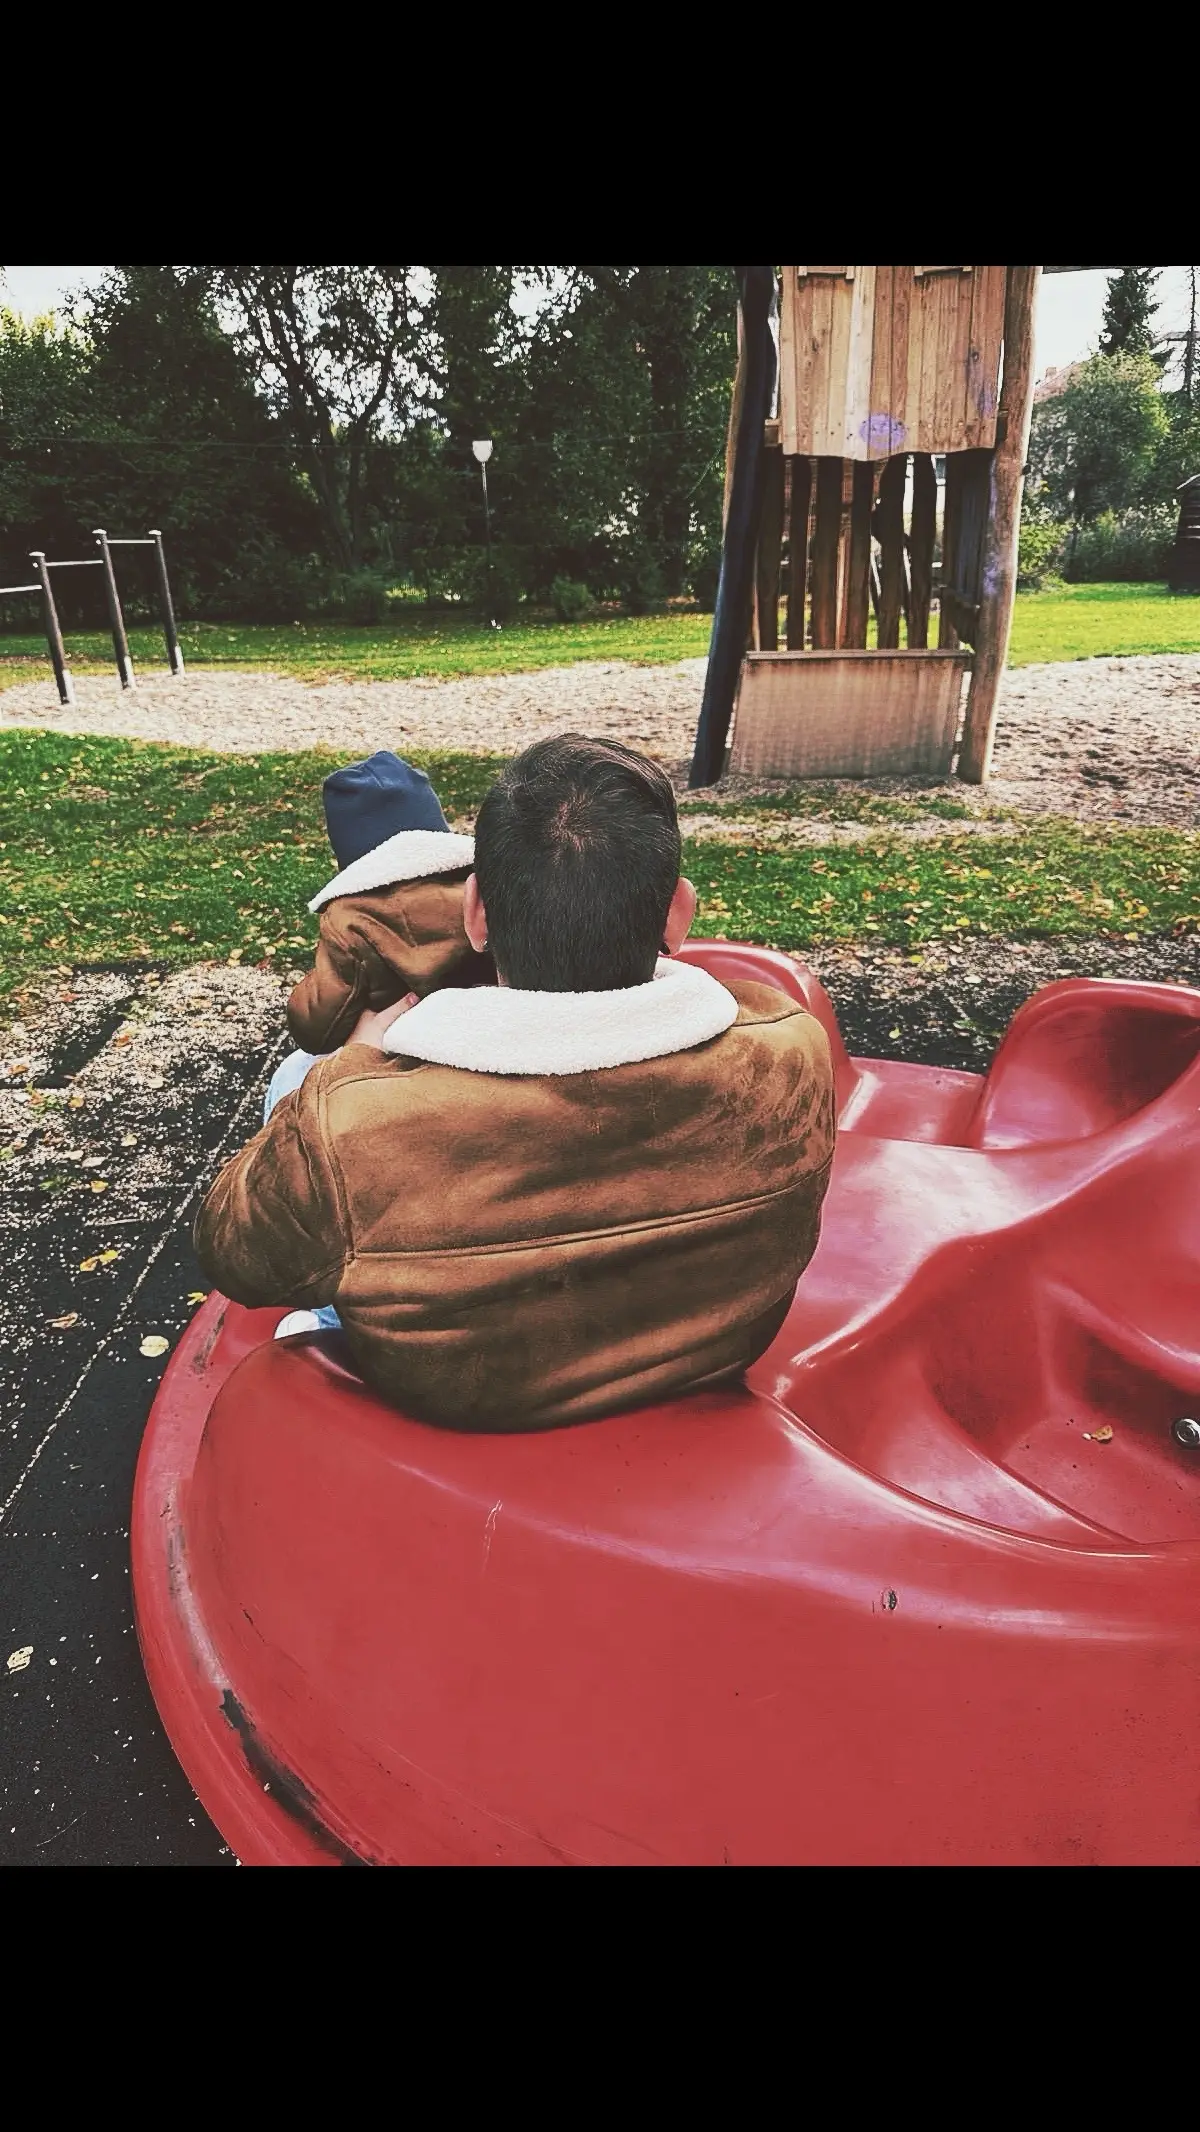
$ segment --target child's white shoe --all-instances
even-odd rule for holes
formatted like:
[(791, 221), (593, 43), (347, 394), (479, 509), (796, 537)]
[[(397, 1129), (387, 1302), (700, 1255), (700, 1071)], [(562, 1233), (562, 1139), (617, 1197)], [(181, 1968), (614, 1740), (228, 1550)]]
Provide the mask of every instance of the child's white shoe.
[(274, 1338), (279, 1339), (304, 1334), (310, 1334), (322, 1330), (321, 1321), (316, 1313), (310, 1310), (296, 1310), (284, 1317), (276, 1328)]

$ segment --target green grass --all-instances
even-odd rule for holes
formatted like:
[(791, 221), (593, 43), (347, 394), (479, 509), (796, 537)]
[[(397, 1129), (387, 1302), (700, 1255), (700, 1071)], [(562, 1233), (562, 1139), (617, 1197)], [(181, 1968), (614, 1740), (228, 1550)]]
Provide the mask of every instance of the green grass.
[[(340, 758), (323, 751), (244, 758), (107, 739), (85, 739), (18, 729), (0, 733), (0, 995), (49, 968), (131, 960), (294, 959), (316, 939), (305, 905), (334, 870), (324, 832), (319, 784)], [(450, 815), (472, 813), (499, 767), (499, 758), (421, 756)]]
[(1200, 837), (1163, 829), (1111, 829), (1042, 819), (985, 842), (966, 835), (917, 845), (886, 833), (857, 844), (793, 849), (697, 842), (687, 847), (687, 866), (701, 897), (699, 931), (794, 950), (810, 944), (857, 940), (910, 948), (963, 931), (1024, 938), (1060, 936), (1125, 938), (1200, 931)]
[[(639, 618), (615, 617), (570, 624), (525, 620), (497, 633), (469, 618), (413, 606), (406, 612), (398, 602), (396, 616), (380, 627), (362, 628), (324, 624), (257, 626), (190, 624), (182, 632), (185, 660), (190, 667), (266, 668), (315, 682), (335, 675), (369, 680), (517, 672), (593, 660), (619, 660), (651, 665), (707, 655), (711, 616), (681, 611)], [(1112, 655), (1200, 652), (1200, 599), (1168, 594), (1160, 585), (1078, 585), (1017, 596), (1010, 661), (1014, 666)], [(31, 634), (0, 637), (0, 689), (46, 676), (48, 668), (43, 638)], [(74, 671), (113, 671), (111, 643), (102, 633), (81, 633), (67, 641)], [(162, 638), (155, 630), (134, 629), (129, 636), (135, 669), (147, 673), (166, 669)]]
[[(53, 970), (142, 960), (178, 964), (215, 959), (288, 965), (303, 962), (316, 933), (304, 906), (332, 871), (321, 818), (319, 783), (337, 758), (327, 753), (223, 756), (116, 740), (16, 730), (0, 733), (0, 994), (9, 995)], [(985, 841), (966, 835), (907, 845), (888, 828), (858, 844), (794, 849), (696, 840), (686, 843), (686, 867), (700, 891), (699, 931), (800, 950), (819, 942), (864, 938), (909, 947), (962, 930), (1018, 935), (1128, 936), (1200, 929), (1200, 836), (1159, 829), (1114, 829), (1014, 820), (1011, 833)], [(470, 815), (497, 771), (500, 757), (420, 756), (451, 815)], [(833, 817), (843, 800), (832, 794), (826, 806)]]
[(1011, 666), (1101, 657), (1200, 652), (1200, 597), (1170, 594), (1162, 585), (1130, 584), (1078, 584), (1017, 595), (1010, 651)]
[[(707, 655), (712, 616), (694, 611), (594, 620), (571, 624), (530, 621), (493, 632), (468, 617), (440, 616), (421, 606), (377, 627), (306, 624), (263, 626), (192, 624), (180, 628), (185, 666), (262, 667), (313, 681), (335, 676), (375, 680), (518, 672), (594, 660), (658, 664)], [(44, 639), (32, 634), (0, 637), (0, 688), (36, 677), (48, 667)], [(73, 671), (114, 670), (111, 640), (100, 632), (70, 635), (66, 643)], [(128, 634), (135, 671), (165, 670), (165, 648), (160, 632), (133, 628)]]
[[(741, 818), (758, 814), (796, 819), (876, 824), (881, 827), (934, 819), (962, 820), (979, 811), (940, 793), (916, 794), (912, 798), (898, 799), (876, 794), (867, 787), (812, 782), (726, 802), (708, 799), (682, 800), (679, 807), (681, 817), (719, 813)], [(988, 809), (990, 815), (1001, 818), (1008, 810)]]

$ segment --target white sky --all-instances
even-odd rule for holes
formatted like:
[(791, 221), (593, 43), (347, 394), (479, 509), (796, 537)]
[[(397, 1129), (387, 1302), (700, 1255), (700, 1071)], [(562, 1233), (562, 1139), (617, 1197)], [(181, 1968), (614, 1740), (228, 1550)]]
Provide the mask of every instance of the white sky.
[[(1037, 315), (1037, 366), (1039, 376), (1090, 353), (1099, 335), (1108, 270), (1043, 277)], [(97, 279), (107, 269), (93, 266), (11, 266), (4, 269), (0, 298), (26, 318), (61, 306), (67, 295)], [(1156, 323), (1162, 332), (1183, 330), (1188, 322), (1188, 277), (1186, 267), (1166, 267), (1158, 286), (1160, 300)]]

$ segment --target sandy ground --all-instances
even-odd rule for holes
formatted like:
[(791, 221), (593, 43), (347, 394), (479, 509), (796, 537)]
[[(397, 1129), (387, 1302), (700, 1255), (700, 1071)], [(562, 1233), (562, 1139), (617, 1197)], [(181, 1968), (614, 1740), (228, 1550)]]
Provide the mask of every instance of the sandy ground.
[[(180, 680), (148, 676), (127, 696), (106, 676), (83, 676), (76, 683), (77, 705), (61, 707), (49, 680), (0, 692), (0, 723), (119, 735), (241, 753), (326, 746), (352, 757), (379, 747), (509, 752), (551, 732), (575, 730), (618, 737), (663, 761), (685, 784), (707, 662), (692, 659), (666, 668), (599, 662), (524, 674), (451, 680), (305, 682), (269, 674), (196, 670)], [(971, 806), (1192, 826), (1200, 822), (1200, 655), (1084, 660), (1013, 670), (1003, 683), (993, 775), (985, 792), (951, 782), (945, 791)], [(726, 802), (753, 788), (745, 780), (726, 778), (719, 795)], [(903, 796), (914, 788), (905, 781), (874, 781), (871, 790)]]

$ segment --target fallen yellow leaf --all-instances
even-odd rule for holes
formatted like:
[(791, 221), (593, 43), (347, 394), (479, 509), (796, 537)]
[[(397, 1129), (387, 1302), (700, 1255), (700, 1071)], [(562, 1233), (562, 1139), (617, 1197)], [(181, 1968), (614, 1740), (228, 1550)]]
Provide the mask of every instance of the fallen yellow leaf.
[(167, 1352), (170, 1343), (165, 1337), (157, 1335), (148, 1335), (141, 1341), (139, 1353), (147, 1357), (157, 1357)]
[(100, 1178), (95, 1178), (90, 1181), (91, 1188), (94, 1193), (100, 1193), (105, 1191), (109, 1188), (107, 1180)]
[(93, 1255), (79, 1262), (79, 1270), (86, 1273), (94, 1271), (100, 1262), (99, 1255)]
[(188, 1292), (187, 1301), (191, 1304), (197, 1305), (207, 1301), (207, 1291), (196, 1291)]
[(30, 1663), (33, 1652), (33, 1646), (25, 1646), (13, 1651), (7, 1659), (7, 1670), (11, 1673), (27, 1669)]
[(1114, 1433), (1112, 1426), (1106, 1425), (1093, 1432), (1093, 1441), (1100, 1443), (1106, 1443), (1112, 1440)]
[(68, 1098), (68, 1107), (72, 1109), (83, 1108), (86, 1100), (83, 1094), (77, 1092), (71, 1094)]
[(50, 1319), (49, 1322), (54, 1329), (68, 1329), (77, 1323), (79, 1314), (73, 1311)]
[(112, 1263), (119, 1257), (120, 1253), (118, 1249), (114, 1248), (109, 1248), (98, 1254), (98, 1264), (105, 1265)]

